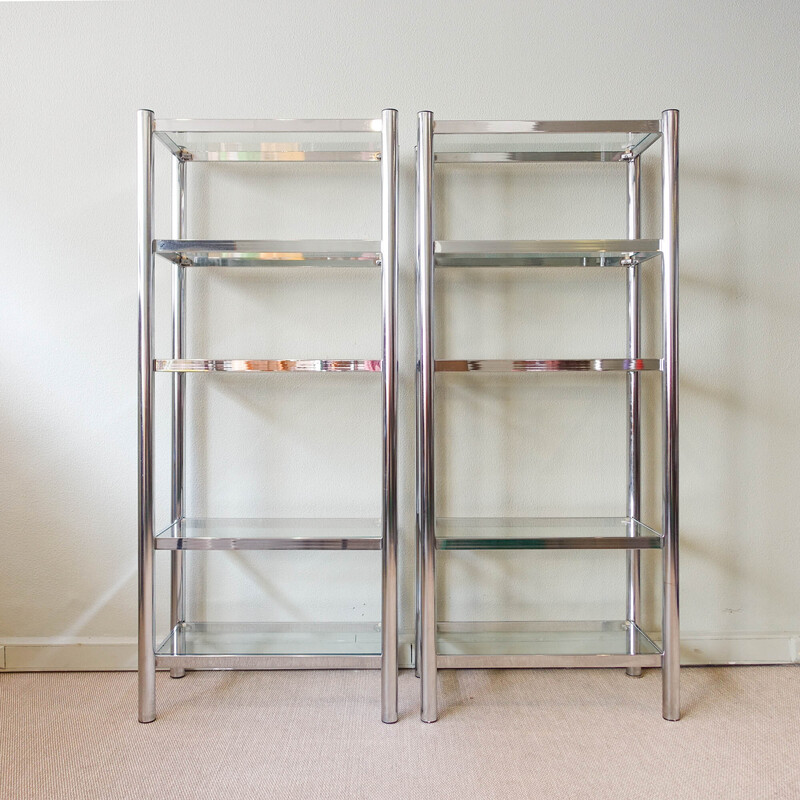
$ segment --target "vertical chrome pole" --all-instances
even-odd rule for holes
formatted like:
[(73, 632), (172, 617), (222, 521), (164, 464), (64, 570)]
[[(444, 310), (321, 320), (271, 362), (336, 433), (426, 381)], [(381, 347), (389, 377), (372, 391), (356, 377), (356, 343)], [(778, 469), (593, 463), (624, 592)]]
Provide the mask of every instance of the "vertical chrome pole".
[[(414, 666), (416, 679), (421, 677), (422, 633), (421, 629), (422, 575), (422, 549), (421, 540), (423, 528), (422, 521), (422, 499), (423, 493), (422, 482), (424, 470), (423, 460), (424, 446), (423, 442), (421, 373), (422, 357), (422, 343), (420, 329), (422, 312), (420, 299), (421, 295), (420, 286), (419, 259), (417, 259), (417, 267), (415, 301), (417, 331), (415, 337), (415, 619)], [(421, 208), (418, 193), (415, 205), (415, 224), (417, 237), (419, 237), (419, 219)], [(416, 175), (419, 182), (419, 144), (415, 149), (417, 153)], [(420, 191), (417, 183), (417, 193)]]
[(434, 479), (434, 314), (433, 310), (434, 280), (432, 192), (433, 180), (433, 113), (428, 111), (419, 112), (417, 164), (417, 288), (419, 301), (418, 332), (420, 347), (419, 395), (420, 444), (422, 448), (420, 486), (420, 521), (419, 540), (421, 569), (417, 576), (420, 594), (420, 637), (421, 719), (425, 722), (437, 721), (436, 605), (435, 560), (436, 551)]
[(155, 680), (153, 584), (154, 557), (153, 536), (154, 515), (153, 502), (153, 394), (152, 377), (153, 306), (154, 302), (152, 237), (153, 179), (152, 136), (154, 116), (150, 110), (138, 110), (137, 115), (137, 193), (138, 215), (137, 235), (138, 241), (138, 415), (139, 427), (138, 450), (138, 720), (145, 723), (155, 720)]
[(679, 594), (678, 457), (678, 318), (678, 110), (665, 110), (661, 120), (662, 146), (662, 237), (660, 246), (663, 263), (663, 369), (662, 375), (664, 428), (664, 481), (663, 556), (664, 588), (663, 611), (662, 714), (666, 720), (678, 720), (680, 716), (679, 674), (680, 670)]
[(397, 363), (395, 346), (397, 331), (397, 296), (396, 292), (398, 272), (397, 249), (398, 214), (398, 175), (397, 110), (387, 109), (382, 111), (381, 170), (381, 189), (382, 221), (381, 244), (383, 343), (382, 363), (384, 424), (383, 433), (382, 584), (382, 667), (381, 718), (384, 723), (394, 723), (398, 720), (397, 613), (397, 440), (396, 417), (397, 395)]
[[(641, 457), (640, 452), (640, 374), (633, 370), (627, 376), (628, 434), (628, 482), (627, 515), (630, 519), (629, 535), (636, 536), (635, 520), (640, 520)], [(640, 571), (641, 559), (639, 550), (628, 550), (627, 555), (627, 618), (630, 624), (628, 630), (628, 651), (631, 655), (638, 653), (637, 628), (640, 622), (640, 600), (641, 588)], [(627, 339), (628, 359), (640, 358), (640, 267), (636, 262), (627, 267), (627, 316), (628, 320)], [(627, 162), (627, 239), (640, 239), (641, 204), (640, 199), (641, 182), (640, 157), (636, 156)], [(638, 678), (642, 673), (641, 667), (628, 667), (627, 674)]]
[[(172, 521), (179, 525), (184, 515), (184, 457), (185, 373), (174, 373), (172, 377), (172, 478), (171, 509)], [(172, 354), (175, 359), (183, 358), (185, 351), (185, 267), (175, 263), (172, 270)], [(178, 626), (185, 621), (184, 602), (184, 552), (176, 550), (171, 552), (171, 627), (173, 631), (173, 652), (177, 654), (182, 651)], [(186, 238), (186, 162), (174, 156), (172, 162), (172, 237), (176, 239)], [(172, 667), (170, 671), (171, 678), (179, 678), (185, 675), (183, 667)]]
[[(421, 531), (421, 486), (422, 464), (421, 460), (423, 448), (421, 440), (420, 399), (420, 346), (419, 337), (415, 336), (416, 341), (415, 348), (416, 352), (415, 363), (415, 427), (416, 441), (415, 464), (415, 498), (416, 502), (415, 515), (415, 605), (414, 628), (415, 633), (414, 648), (414, 661), (415, 677), (420, 679), (421, 671), (421, 620), (420, 616), (421, 602), (421, 582), (419, 578), (421, 574), (421, 547), (420, 543)], [(417, 320), (420, 314), (419, 301), (419, 294), (417, 291), (416, 308)]]

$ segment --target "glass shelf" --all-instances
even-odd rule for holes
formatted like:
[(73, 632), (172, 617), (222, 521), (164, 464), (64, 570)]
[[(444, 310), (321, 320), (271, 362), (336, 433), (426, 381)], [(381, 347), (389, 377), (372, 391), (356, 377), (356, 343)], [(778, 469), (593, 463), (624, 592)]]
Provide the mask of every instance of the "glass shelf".
[(203, 519), (188, 518), (172, 524), (154, 538), (155, 548), (161, 550), (381, 550), (381, 521), (377, 519), (353, 518), (265, 518), (237, 519), (233, 518)]
[(234, 372), (243, 373), (266, 372), (364, 372), (373, 373), (382, 371), (382, 360), (335, 360), (317, 359), (295, 360), (276, 360), (260, 359), (250, 360), (238, 359), (220, 360), (198, 359), (155, 359), (154, 364), (155, 372)]
[(638, 521), (627, 518), (488, 518), (441, 518), (436, 520), (437, 548), (442, 550), (525, 549), (657, 549), (662, 547), (662, 537), (655, 531)]
[(376, 267), (381, 261), (380, 242), (364, 240), (289, 240), (285, 241), (265, 240), (154, 240), (154, 254), (161, 256), (174, 263), (189, 267), (267, 267), (271, 266), (294, 267), (316, 266), (335, 267)]
[(459, 240), (434, 242), (434, 262), (436, 267), (613, 267), (628, 266), (660, 256), (660, 241), (655, 239), (609, 240), (593, 240), (481, 240), (469, 241)]
[(561, 372), (582, 371), (597, 372), (620, 371), (629, 372), (658, 371), (662, 368), (660, 359), (558, 359), (542, 360), (481, 359), (476, 360), (435, 360), (435, 372), (473, 372), (498, 373), (519, 372), (523, 373), (538, 372)]
[(437, 663), (439, 667), (548, 666), (660, 666), (661, 649), (634, 624), (624, 621), (536, 622), (437, 623)]
[[(549, 161), (625, 161), (642, 153), (660, 138), (660, 122), (656, 120), (610, 121), (434, 121), (434, 129), (436, 150), (434, 157), (437, 163), (451, 163)], [(512, 142), (475, 142), (475, 135), (520, 136)]]
[(374, 136), (381, 132), (381, 119), (328, 120), (156, 120), (155, 135), (173, 154), (185, 161), (230, 162), (318, 162), (322, 161), (375, 162), (380, 160), (379, 140)]
[(381, 655), (381, 634), (379, 625), (371, 623), (259, 623), (189, 622), (177, 625), (156, 650), (157, 656), (322, 656), (345, 655), (360, 656)]

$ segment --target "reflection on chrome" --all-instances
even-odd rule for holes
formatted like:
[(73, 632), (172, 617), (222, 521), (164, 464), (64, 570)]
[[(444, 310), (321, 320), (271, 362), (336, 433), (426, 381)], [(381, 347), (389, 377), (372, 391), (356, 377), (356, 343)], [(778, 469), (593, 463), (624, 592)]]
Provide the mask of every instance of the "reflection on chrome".
[(518, 360), (488, 359), (486, 360), (436, 360), (435, 365), (436, 372), (540, 372), (563, 371), (657, 371), (661, 369), (661, 359), (618, 359)]
[(156, 372), (382, 372), (382, 360), (326, 360), (322, 359), (312, 360), (245, 360), (166, 359), (153, 361)]

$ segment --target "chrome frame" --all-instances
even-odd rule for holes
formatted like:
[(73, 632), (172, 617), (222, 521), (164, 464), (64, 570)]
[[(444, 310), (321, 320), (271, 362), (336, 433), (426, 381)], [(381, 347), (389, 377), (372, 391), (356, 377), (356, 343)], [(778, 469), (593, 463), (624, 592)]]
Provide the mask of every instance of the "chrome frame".
[[(677, 255), (678, 225), (678, 111), (668, 110), (659, 120), (582, 122), (484, 121), (435, 121), (428, 110), (418, 115), (416, 236), (417, 240), (417, 435), (416, 640), (418, 674), (421, 679), (421, 720), (432, 723), (438, 718), (437, 668), (484, 667), (623, 667), (631, 675), (641, 675), (641, 668), (662, 665), (662, 713), (665, 719), (679, 720), (678, 511), (678, 404), (678, 259)], [(617, 548), (627, 550), (627, 655), (436, 655), (436, 549), (493, 549), (497, 543), (452, 538), (440, 543), (436, 535), (434, 458), (435, 372), (522, 372), (567, 370), (595, 371), (618, 370), (627, 371), (628, 447), (626, 519), (630, 520), (627, 537), (531, 538), (517, 545), (521, 549), (552, 549)], [(627, 284), (627, 359), (546, 360), (434, 360), (434, 267), (510, 266), (533, 267), (549, 265), (625, 267)], [(627, 190), (626, 239), (561, 242), (443, 242), (434, 239), (433, 188), (433, 163), (500, 162), (508, 161), (605, 161), (626, 163)], [(664, 463), (663, 531), (657, 542), (644, 542), (635, 534), (641, 506), (641, 392), (639, 371), (654, 370), (662, 372)], [(638, 134), (625, 150), (580, 148), (534, 151), (434, 152), (434, 134), (462, 134), (612, 133)], [(641, 613), (640, 550), (650, 546), (663, 550), (663, 643), (660, 654), (638, 652), (637, 635)], [(662, 323), (663, 343), (661, 359), (641, 359), (641, 332), (640, 265), (659, 255), (662, 261), (663, 293)], [(641, 240), (641, 153), (660, 138), (662, 151), (662, 234), (659, 240)]]
[[(397, 721), (397, 287), (398, 271), (397, 246), (399, 177), (396, 109), (385, 109), (379, 119), (349, 120), (156, 120), (151, 110), (140, 110), (137, 115), (137, 181), (139, 300), (138, 357), (139, 436), (138, 451), (138, 691), (139, 721), (150, 722), (156, 718), (155, 667), (169, 667), (171, 677), (182, 677), (187, 669), (264, 669), (381, 668), (381, 719), (388, 723)], [(382, 506), (379, 536), (349, 537), (287, 536), (270, 538), (221, 536), (188, 538), (173, 534), (185, 518), (185, 372), (382, 372), (383, 419), (382, 452)], [(311, 550), (382, 550), (381, 655), (186, 655), (183, 641), (185, 577), (183, 550), (205, 550)], [(381, 360), (268, 360), (215, 360), (186, 358), (186, 267), (221, 267), (230, 266), (364, 266), (381, 268), (382, 352)], [(380, 162), (381, 176), (381, 241), (195, 241), (187, 239), (187, 162), (194, 160), (240, 161), (323, 160)], [(314, 132), (380, 134), (380, 151), (325, 150), (304, 152), (307, 157), (292, 158), (303, 150), (285, 151), (257, 159), (195, 157), (176, 142), (181, 132), (250, 133)], [(171, 525), (157, 537), (154, 533), (153, 470), (153, 374), (159, 371), (172, 373), (172, 428)], [(172, 240), (153, 240), (153, 139), (161, 141), (172, 154)], [(172, 351), (170, 359), (153, 359), (155, 254), (172, 263)], [(166, 653), (154, 648), (154, 549), (171, 550), (170, 647)]]

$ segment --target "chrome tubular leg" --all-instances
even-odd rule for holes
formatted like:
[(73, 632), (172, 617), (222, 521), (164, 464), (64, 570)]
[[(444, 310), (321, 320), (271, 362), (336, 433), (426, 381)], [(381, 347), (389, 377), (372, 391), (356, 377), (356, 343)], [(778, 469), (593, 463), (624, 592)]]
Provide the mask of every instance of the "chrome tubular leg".
[(397, 324), (397, 300), (396, 293), (398, 266), (397, 257), (398, 189), (397, 110), (387, 109), (382, 112), (381, 184), (382, 188), (382, 229), (381, 240), (382, 279), (383, 357), (382, 363), (384, 424), (383, 433), (382, 583), (382, 605), (381, 718), (384, 723), (394, 723), (398, 720), (397, 613), (397, 440), (396, 417), (397, 395), (397, 365), (395, 348)]
[[(422, 630), (420, 627), (420, 609), (421, 603), (419, 578), (417, 577), (415, 584), (414, 598), (415, 602), (414, 615), (414, 676), (419, 678), (421, 674), (420, 657), (420, 649), (422, 646)], [(415, 549), (416, 561), (415, 575), (420, 576), (422, 568), (421, 551), (419, 544), (420, 527), (419, 526), (419, 516), (417, 516), (416, 534), (417, 538)]]
[(434, 285), (432, 191), (433, 169), (433, 113), (426, 111), (419, 113), (417, 165), (417, 286), (419, 301), (418, 335), (420, 344), (420, 441), (422, 448), (420, 486), (420, 575), (420, 633), (421, 719), (425, 722), (435, 722), (438, 716), (437, 696), (435, 569), (435, 547), (436, 543), (434, 498), (434, 395), (433, 391), (434, 371), (433, 291)]
[(666, 720), (678, 720), (680, 715), (679, 673), (680, 669), (678, 480), (678, 188), (678, 112), (674, 110), (663, 111), (661, 123), (662, 141), (662, 234), (661, 249), (663, 256), (663, 356), (664, 476), (663, 562), (664, 578), (663, 618), (662, 713)]
[[(421, 621), (420, 617), (421, 601), (421, 583), (419, 579), (421, 572), (421, 558), (420, 535), (421, 528), (419, 508), (419, 496), (417, 511), (415, 518), (415, 618), (414, 663), (415, 677), (420, 679), (421, 673), (420, 655), (421, 647)], [(419, 475), (419, 459), (416, 460), (417, 475)], [(419, 454), (419, 442), (417, 442), (417, 450)]]
[[(416, 678), (421, 678), (421, 601), (422, 549), (421, 545), (422, 517), (422, 482), (423, 466), (422, 457), (424, 449), (422, 437), (421, 362), (421, 343), (419, 333), (415, 337), (415, 434), (416, 438), (415, 459), (415, 619), (414, 665)], [(417, 290), (416, 295), (416, 318), (419, 322), (421, 313), (419, 295)]]
[(138, 288), (139, 311), (138, 318), (138, 415), (139, 421), (138, 459), (138, 720), (143, 723), (152, 722), (155, 718), (154, 598), (153, 489), (153, 414), (152, 357), (154, 288), (153, 283), (152, 224), (153, 171), (152, 138), (154, 115), (150, 110), (138, 110), (137, 118)]
[[(627, 514), (631, 521), (629, 531), (630, 536), (636, 535), (634, 520), (640, 519), (641, 458), (640, 453), (640, 374), (632, 370), (627, 377), (628, 435), (628, 481)], [(638, 652), (637, 627), (640, 622), (640, 606), (641, 584), (640, 573), (641, 559), (639, 550), (628, 550), (627, 555), (627, 618), (630, 624), (628, 630), (628, 652), (633, 655)], [(628, 359), (640, 358), (640, 266), (634, 263), (627, 268), (627, 339)], [(641, 185), (640, 158), (637, 156), (627, 163), (627, 239), (640, 239), (640, 191)], [(642, 675), (642, 667), (628, 667), (626, 671), (629, 676), (638, 677)]]
[[(174, 373), (172, 377), (172, 471), (171, 512), (173, 522), (180, 522), (184, 515), (183, 501), (184, 495), (184, 455), (185, 373)], [(174, 360), (183, 358), (185, 351), (185, 268), (177, 264), (172, 268), (172, 351)], [(181, 649), (182, 637), (176, 628), (185, 621), (184, 602), (184, 552), (177, 550), (171, 552), (171, 591), (170, 622), (175, 634), (172, 639), (175, 655)], [(186, 238), (186, 162), (174, 157), (172, 163), (172, 236), (177, 239)], [(183, 667), (172, 667), (169, 674), (173, 679), (185, 676)]]

